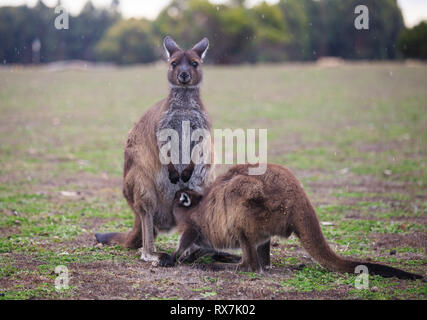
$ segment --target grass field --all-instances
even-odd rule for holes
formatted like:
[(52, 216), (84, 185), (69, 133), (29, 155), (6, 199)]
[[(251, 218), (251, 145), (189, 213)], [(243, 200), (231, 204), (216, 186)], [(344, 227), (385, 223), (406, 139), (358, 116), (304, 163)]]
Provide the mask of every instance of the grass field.
[[(264, 274), (203, 271), (186, 264), (173, 268), (160, 268), (141, 261), (137, 252), (117, 247), (96, 247), (93, 232), (128, 230), (133, 224), (133, 215), (121, 194), (121, 180), (124, 143), (129, 130), (147, 108), (167, 95), (166, 65), (102, 70), (72, 70), (57, 72), (34, 68), (0, 68), (0, 299), (360, 299), (427, 299), (427, 286), (424, 282), (370, 277), (370, 289), (355, 289), (355, 275), (331, 273), (318, 266), (299, 245), (297, 238), (272, 240), (272, 269)], [(348, 64), (335, 68), (323, 68), (313, 65), (277, 65), (206, 68), (202, 94), (215, 128), (268, 128), (268, 161), (287, 165), (302, 182), (322, 222), (332, 222), (321, 227), (329, 242), (340, 254), (381, 262), (426, 276), (427, 270), (427, 203), (425, 161), (427, 153), (427, 66), (407, 66), (400, 64)], [(55, 291), (55, 268), (58, 264), (67, 266), (70, 278), (68, 290)], [(179, 237), (174, 233), (158, 236), (156, 243), (158, 250), (172, 252)]]

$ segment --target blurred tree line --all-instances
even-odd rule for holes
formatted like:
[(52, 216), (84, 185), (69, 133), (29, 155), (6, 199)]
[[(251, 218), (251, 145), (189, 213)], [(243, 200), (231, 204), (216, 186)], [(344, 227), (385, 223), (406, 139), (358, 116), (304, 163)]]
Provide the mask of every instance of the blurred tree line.
[[(55, 13), (54, 8), (46, 6), (43, 2), (39, 0), (35, 6), (31, 8), (26, 6), (8, 7), (0, 7), (0, 62), (7, 63), (32, 63), (32, 46), (34, 41), (40, 41), (40, 62), (49, 62), (58, 60), (77, 59), (94, 61), (98, 59), (98, 54), (95, 50), (96, 45), (104, 35), (105, 31), (121, 19), (118, 9), (118, 1), (114, 0), (108, 8), (96, 8), (89, 0), (85, 5), (78, 16), (69, 15), (69, 29), (59, 30), (55, 28), (54, 20), (59, 14)], [(62, 5), (59, 0), (57, 5)]]
[(348, 59), (395, 59), (406, 56), (426, 59), (426, 22), (411, 29), (405, 29), (401, 12), (396, 0), (366, 0), (362, 2), (369, 8), (369, 30), (357, 30), (353, 24), (357, 15), (354, 11), (361, 0), (281, 0), (276, 4), (261, 3), (249, 8), (243, 0), (230, 0), (224, 4), (214, 4), (206, 0), (174, 0), (162, 10), (155, 20), (139, 19), (123, 19), (118, 9), (120, 0), (113, 0), (108, 8), (96, 8), (89, 0), (78, 16), (69, 16), (69, 30), (56, 30), (53, 23), (58, 14), (39, 0), (35, 7), (0, 7), (0, 63), (31, 63), (34, 59), (32, 48), (35, 40), (40, 41), (40, 62), (46, 62), (69, 59), (82, 59), (92, 61), (107, 61), (123, 64), (152, 62), (162, 57), (163, 51), (161, 44), (162, 38), (169, 33), (184, 48), (189, 48), (204, 36), (208, 37), (211, 43), (208, 58), (211, 63), (272, 62), (294, 60), (314, 60), (323, 56), (336, 56)]
[(399, 47), (406, 57), (422, 59), (427, 60), (427, 22), (422, 22), (412, 28), (403, 32), (399, 40)]

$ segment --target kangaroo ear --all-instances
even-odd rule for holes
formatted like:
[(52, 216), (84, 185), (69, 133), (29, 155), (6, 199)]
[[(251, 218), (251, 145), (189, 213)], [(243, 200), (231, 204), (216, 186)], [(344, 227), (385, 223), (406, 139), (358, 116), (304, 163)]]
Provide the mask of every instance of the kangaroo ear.
[(182, 192), (179, 200), (181, 204), (185, 206), (185, 207), (189, 207), (191, 204), (191, 200), (188, 194), (184, 192)]
[(182, 50), (170, 36), (166, 36), (163, 41), (163, 45), (168, 59), (169, 60), (172, 55), (177, 51)]
[(193, 46), (192, 50), (196, 52), (202, 60), (203, 60), (209, 47), (209, 40), (205, 37), (199, 42), (195, 45)]

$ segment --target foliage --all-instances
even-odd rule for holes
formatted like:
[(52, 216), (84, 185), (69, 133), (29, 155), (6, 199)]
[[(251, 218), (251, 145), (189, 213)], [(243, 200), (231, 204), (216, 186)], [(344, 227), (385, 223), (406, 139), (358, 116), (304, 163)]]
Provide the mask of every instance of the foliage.
[(0, 8), (0, 61), (3, 63), (30, 63), (33, 61), (32, 50), (32, 43), (37, 39), (41, 41), (40, 58), (40, 62), (48, 62), (57, 60), (74, 59), (95, 60), (94, 49), (95, 45), (102, 37), (106, 29), (118, 20), (120, 16), (113, 2), (111, 7), (107, 9), (99, 9), (94, 7), (90, 1), (88, 1), (78, 16), (69, 16), (69, 29), (57, 30), (54, 26), (54, 21), (57, 16), (53, 8), (47, 7), (43, 2), (39, 0), (34, 8), (30, 8), (26, 6), (8, 7), (4, 7)]
[[(139, 252), (115, 246), (94, 247), (94, 232), (129, 231), (133, 224), (133, 214), (122, 194), (123, 146), (128, 130), (148, 108), (167, 94), (166, 67), (148, 66), (106, 69), (101, 72), (70, 70), (59, 72), (41, 72), (39, 68), (0, 68), (0, 200), (0, 299), (224, 299), (427, 299), (427, 287), (421, 280), (415, 281), (370, 277), (370, 290), (357, 290), (354, 285), (355, 275), (328, 272), (307, 256), (296, 237), (272, 240), (272, 270), (260, 274), (202, 270), (209, 259), (198, 261), (200, 268), (185, 264), (172, 268), (159, 268), (139, 260)], [(268, 128), (268, 161), (284, 165), (291, 169), (301, 181), (322, 222), (333, 222), (321, 227), (330, 245), (341, 255), (380, 262), (420, 274), (426, 274), (427, 268), (424, 241), (427, 230), (427, 205), (425, 161), (427, 150), (425, 125), (427, 118), (425, 110), (427, 66), (381, 63), (354, 63), (335, 68), (324, 68), (313, 64), (212, 67), (206, 65), (203, 95), (216, 128)], [(156, 240), (156, 251), (170, 253), (176, 248), (179, 238), (176, 233), (159, 234)], [(68, 290), (57, 292), (54, 288), (57, 265), (67, 265), (71, 276)], [(62, 191), (73, 191), (80, 194), (76, 197), (64, 196)], [(217, 174), (226, 168), (217, 165)], [(392, 174), (383, 174), (387, 168)]]
[(96, 49), (100, 59), (105, 60), (114, 61), (120, 64), (139, 63), (143, 63), (150, 62), (156, 59), (156, 47), (159, 42), (153, 35), (149, 21), (143, 20), (130, 19), (128, 20), (122, 20), (113, 25), (97, 45)]
[(405, 30), (401, 36), (399, 40), (399, 46), (406, 57), (423, 59), (427, 59), (427, 22), (423, 21), (411, 29)]
[(396, 0), (368, 0), (363, 3), (369, 8), (369, 30), (357, 30), (353, 24), (357, 15), (353, 10), (360, 4), (358, 0), (280, 0), (276, 5), (263, 2), (251, 7), (243, 0), (236, 0), (218, 4), (205, 0), (172, 0), (153, 21), (142, 19), (122, 19), (118, 10), (118, 0), (113, 0), (109, 8), (95, 8), (89, 0), (78, 16), (70, 16), (70, 29), (57, 31), (53, 26), (56, 15), (53, 8), (47, 7), (40, 0), (34, 8), (24, 6), (0, 8), (0, 61), (4, 63), (29, 63), (33, 61), (32, 44), (35, 39), (41, 40), (40, 62), (69, 59), (100, 60), (123, 64), (152, 62), (162, 57), (161, 40), (168, 33), (184, 48), (189, 48), (203, 37), (208, 37), (210, 41), (208, 62), (223, 64), (238, 63), (273, 62), (291, 60), (315, 60), (323, 56), (337, 56), (348, 59), (396, 59), (401, 57), (399, 47), (406, 56), (425, 58), (425, 27), (421, 26), (403, 34), (397, 47), (398, 37), (404, 30), (403, 18)]
[(257, 27), (256, 28), (256, 35), (255, 42), (256, 44), (258, 61), (277, 61), (284, 60), (286, 57), (285, 44), (289, 43), (290, 37), (287, 22), (284, 17), (283, 13), (277, 5), (269, 5), (264, 2), (252, 9), (252, 14)]

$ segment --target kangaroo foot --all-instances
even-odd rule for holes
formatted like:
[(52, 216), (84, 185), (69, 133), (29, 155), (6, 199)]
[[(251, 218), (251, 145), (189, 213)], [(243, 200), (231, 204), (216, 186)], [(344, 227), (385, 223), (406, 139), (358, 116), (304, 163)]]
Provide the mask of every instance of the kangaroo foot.
[(158, 266), (163, 267), (171, 267), (175, 266), (175, 261), (174, 257), (168, 254), (164, 253), (163, 253), (159, 255)]
[(143, 247), (141, 250), (141, 255), (140, 259), (145, 262), (152, 262), (157, 264), (159, 261), (159, 256), (160, 254), (153, 252), (147, 252), (143, 250)]
[(237, 267), (236, 271), (245, 272), (250, 272), (261, 273), (263, 272), (263, 268), (258, 264), (251, 264), (243, 262), (242, 262), (238, 264)]
[(212, 254), (211, 258), (216, 261), (226, 263), (237, 263), (241, 261), (241, 257), (240, 256), (228, 253), (226, 252), (216, 251)]

